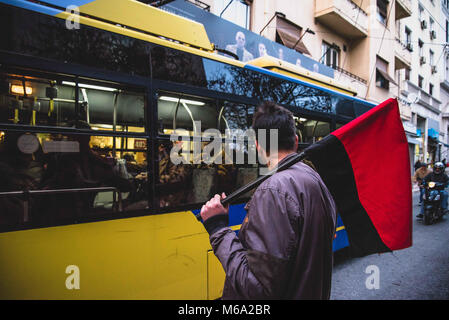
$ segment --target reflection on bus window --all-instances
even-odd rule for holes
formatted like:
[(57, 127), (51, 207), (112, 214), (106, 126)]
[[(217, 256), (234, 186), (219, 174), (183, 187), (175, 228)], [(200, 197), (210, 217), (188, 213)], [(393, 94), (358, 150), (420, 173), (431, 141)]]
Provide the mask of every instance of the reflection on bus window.
[(3, 79), (0, 94), (0, 122), (37, 126), (41, 125), (52, 126), (71, 127), (74, 121), (86, 121), (94, 130), (103, 130), (129, 132), (144, 132), (144, 116), (145, 102), (144, 95), (140, 93), (135, 93), (115, 87), (109, 84), (95, 84), (78, 82), (78, 92), (76, 92), (76, 82), (70, 79), (66, 81), (11, 75), (0, 75)]
[(245, 131), (251, 128), (252, 123), (252, 119), (255, 111), (255, 107), (251, 105), (239, 104), (225, 101), (221, 104), (220, 109), (219, 118), (218, 120), (222, 131), (226, 129), (233, 130), (241, 130)]
[(217, 124), (218, 114), (217, 108), (215, 100), (201, 98), (184, 95), (180, 95), (169, 93), (160, 92), (158, 100), (158, 114), (160, 126), (160, 133), (167, 134), (171, 134), (176, 129), (183, 129), (189, 131), (189, 135), (193, 135), (195, 131), (200, 132), (212, 128), (216, 128)]
[(330, 123), (316, 120), (312, 120), (301, 117), (294, 117), (295, 119), (296, 128), (298, 137), (299, 143), (307, 143), (311, 144), (316, 142), (320, 140), (326, 136), (330, 133)]
[[(102, 217), (121, 211), (148, 209), (147, 148), (146, 140), (140, 138), (60, 134), (54, 133), (30, 133), (3, 131), (0, 135), (0, 173), (3, 177), (0, 184), (0, 223), (0, 229), (19, 227), (28, 223), (44, 226), (78, 222), (86, 218)], [(85, 122), (76, 124), (78, 128), (90, 129), (89, 125)]]
[[(197, 142), (188, 142), (160, 143), (159, 148), (159, 184), (155, 187), (158, 191), (159, 201), (161, 207), (177, 207), (190, 204), (196, 204), (203, 203), (211, 198), (214, 194), (229, 193), (257, 178), (258, 174), (258, 170), (257, 165), (253, 163), (249, 164), (247, 155), (242, 157), (242, 163), (236, 163), (235, 148), (236, 143), (230, 146), (226, 146), (224, 142), (222, 146), (216, 150), (210, 146), (210, 142), (200, 142), (200, 154), (194, 154), (193, 144)], [(181, 161), (176, 165), (170, 155), (175, 144), (177, 144), (176, 150)], [(226, 162), (226, 157), (233, 160), (232, 164)], [(249, 197), (251, 193), (249, 193), (243, 197)], [(245, 148), (249, 148), (246, 144)]]

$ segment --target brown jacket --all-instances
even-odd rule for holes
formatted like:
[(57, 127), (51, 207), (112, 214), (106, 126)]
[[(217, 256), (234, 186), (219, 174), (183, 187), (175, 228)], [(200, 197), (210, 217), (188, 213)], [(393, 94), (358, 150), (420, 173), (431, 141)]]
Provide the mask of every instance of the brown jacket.
[[(215, 254), (221, 262), (226, 273), (226, 278), (223, 293), (223, 299), (329, 299), (330, 295), (333, 257), (332, 246), (336, 222), (336, 208), (332, 197), (318, 174), (308, 166), (302, 163), (297, 163), (291, 167), (275, 174), (259, 186), (247, 206), (248, 212), (238, 236), (228, 227), (223, 215), (207, 219), (205, 225), (210, 234), (210, 240)], [(285, 161), (290, 155), (281, 161)]]

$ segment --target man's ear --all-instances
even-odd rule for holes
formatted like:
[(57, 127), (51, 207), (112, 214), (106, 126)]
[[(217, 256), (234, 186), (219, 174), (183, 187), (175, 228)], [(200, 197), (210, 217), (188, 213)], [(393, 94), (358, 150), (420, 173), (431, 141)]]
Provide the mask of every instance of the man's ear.
[(296, 151), (298, 150), (298, 146), (299, 140), (298, 135), (295, 134), (295, 139), (294, 150)]

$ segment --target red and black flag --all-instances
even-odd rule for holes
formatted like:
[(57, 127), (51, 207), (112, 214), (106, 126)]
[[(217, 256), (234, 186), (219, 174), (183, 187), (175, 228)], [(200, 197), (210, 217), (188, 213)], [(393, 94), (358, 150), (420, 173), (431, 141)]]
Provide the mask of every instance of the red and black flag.
[(387, 252), (410, 247), (412, 243), (412, 201), (408, 144), (400, 117), (397, 100), (389, 99), (342, 127), (333, 132), (322, 140), (306, 149), (304, 154), (312, 161), (323, 180), (334, 197), (338, 210), (346, 229), (351, 248), (354, 254), (360, 256), (375, 253)]

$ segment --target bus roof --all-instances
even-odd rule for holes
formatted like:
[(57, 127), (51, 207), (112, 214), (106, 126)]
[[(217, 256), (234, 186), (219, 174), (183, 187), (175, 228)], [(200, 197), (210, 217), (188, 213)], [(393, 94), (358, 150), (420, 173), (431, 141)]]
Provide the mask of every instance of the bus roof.
[(339, 84), (333, 79), (290, 63), (276, 58), (271, 56), (265, 56), (249, 61), (248, 64), (270, 70), (271, 71), (309, 82), (328, 88), (333, 89), (338, 91), (349, 95), (356, 96), (357, 94), (352, 87)]
[(79, 22), (82, 24), (165, 46), (240, 67), (249, 67), (256, 71), (269, 70), (271, 75), (293, 80), (298, 79), (303, 83), (329, 90), (336, 91), (347, 96), (355, 96), (356, 92), (351, 87), (338, 84), (335, 80), (270, 56), (258, 58), (245, 63), (226, 56), (220, 55), (214, 50), (214, 45), (210, 42), (204, 27), (202, 24), (148, 5), (132, 0), (48, 0), (38, 3), (34, 3), (22, 0), (0, 0), (1, 2), (50, 15), (63, 19), (73, 19), (73, 13), (64, 6), (77, 5), (79, 9)]

